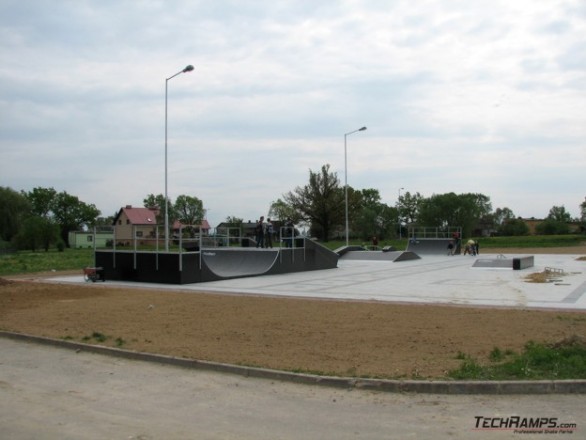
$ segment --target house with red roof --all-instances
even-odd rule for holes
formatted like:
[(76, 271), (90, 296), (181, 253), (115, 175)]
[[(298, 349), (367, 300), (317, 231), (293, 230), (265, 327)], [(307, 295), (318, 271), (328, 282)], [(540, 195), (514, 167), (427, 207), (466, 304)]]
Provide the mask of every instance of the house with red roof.
[(120, 210), (114, 219), (113, 224), (115, 231), (116, 245), (132, 245), (134, 236), (138, 239), (152, 239), (156, 238), (157, 220), (158, 209), (154, 209), (141, 207), (134, 207), (128, 205)]
[[(140, 244), (146, 244), (147, 240), (154, 244), (153, 240), (157, 238), (157, 216), (160, 214), (158, 208), (133, 207), (129, 205), (120, 209), (113, 222), (115, 229), (116, 244), (130, 246), (133, 242), (133, 231), (136, 238)], [(205, 235), (209, 234), (211, 227), (205, 218), (198, 227), (191, 228), (189, 232), (196, 233), (202, 232)], [(177, 219), (171, 224), (173, 237), (178, 237), (179, 231), (185, 230), (185, 226), (180, 223)], [(160, 224), (159, 235), (159, 239), (164, 240), (164, 227)]]
[[(190, 232), (197, 233), (201, 232), (204, 235), (209, 235), (211, 227), (207, 219), (203, 219), (200, 225), (190, 228)], [(179, 220), (175, 220), (172, 225), (173, 235), (177, 237), (180, 231), (185, 231), (186, 225), (182, 224)]]

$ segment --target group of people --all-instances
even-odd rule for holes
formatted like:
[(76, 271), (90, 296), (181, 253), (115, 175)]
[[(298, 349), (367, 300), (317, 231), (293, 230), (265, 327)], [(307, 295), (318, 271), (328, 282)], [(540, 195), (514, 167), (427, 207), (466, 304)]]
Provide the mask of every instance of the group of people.
[(264, 216), (261, 216), (259, 220), (256, 222), (255, 231), (256, 248), (273, 248), (273, 240), (274, 232), (273, 225), (270, 218), (267, 218), (266, 224), (264, 221)]
[[(475, 256), (479, 254), (479, 242), (472, 239), (469, 239), (466, 243), (464, 247), (464, 255), (470, 255)], [(459, 237), (453, 237), (450, 241), (448, 245), (448, 255), (451, 256), (455, 254), (460, 252), (460, 246), (461, 248)]]
[[(259, 220), (257, 220), (255, 228), (255, 239), (257, 248), (272, 248), (274, 239), (277, 235), (277, 231), (275, 230), (270, 218), (265, 221), (262, 215)], [(292, 238), (296, 236), (297, 232), (291, 219), (288, 218), (281, 229), (282, 230), (281, 237), (287, 247), (292, 247)]]

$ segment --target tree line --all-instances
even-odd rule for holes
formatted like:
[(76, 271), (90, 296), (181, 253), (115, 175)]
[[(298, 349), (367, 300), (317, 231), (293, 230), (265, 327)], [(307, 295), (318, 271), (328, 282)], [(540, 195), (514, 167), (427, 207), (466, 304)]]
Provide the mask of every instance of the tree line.
[[(506, 236), (525, 235), (529, 233), (528, 225), (507, 207), (493, 209), (490, 198), (484, 194), (472, 193), (456, 194), (452, 192), (425, 197), (419, 193), (404, 192), (393, 207), (382, 202), (379, 190), (372, 188), (359, 190), (348, 186), (348, 215), (350, 235), (365, 241), (375, 236), (379, 239), (388, 239), (406, 235), (408, 226), (461, 227), (464, 236), (479, 236), (487, 233)], [(68, 235), (70, 231), (76, 231), (102, 225), (111, 225), (115, 216), (103, 217), (96, 206), (82, 201), (76, 196), (50, 188), (37, 187), (30, 191), (16, 191), (8, 187), (0, 187), (0, 241), (20, 249), (49, 249), (53, 244), (60, 248), (68, 246)], [(309, 170), (309, 182), (284, 194), (270, 205), (269, 215), (272, 219), (283, 221), (290, 219), (296, 224), (304, 223), (309, 226), (311, 236), (324, 240), (341, 239), (345, 232), (346, 188), (342, 185), (336, 173), (326, 164), (318, 171)], [(177, 219), (185, 225), (200, 225), (205, 215), (203, 202), (195, 196), (181, 195), (173, 203), (170, 199), (166, 205), (164, 195), (148, 194), (143, 201), (144, 206), (158, 211), (157, 223), (164, 224), (165, 207), (168, 206), (170, 225)], [(569, 222), (581, 221), (583, 232), (586, 225), (586, 201), (580, 205), (581, 219), (573, 219), (563, 206), (553, 206), (545, 220), (537, 226), (537, 234), (569, 234)], [(237, 226), (243, 222), (238, 216), (228, 216), (225, 223)]]
[[(400, 196), (396, 205), (392, 206), (382, 203), (379, 191), (375, 189), (367, 189), (357, 190), (348, 186), (348, 208), (351, 237), (366, 240), (374, 236), (380, 239), (392, 238), (407, 234), (407, 226), (461, 227), (464, 236), (479, 236), (485, 234), (508, 236), (529, 234), (529, 228), (523, 220), (515, 216), (514, 212), (508, 207), (498, 208), (493, 211), (490, 197), (476, 193), (456, 194), (452, 192), (425, 197), (418, 193), (406, 192)], [(309, 182), (304, 186), (297, 187), (272, 204), (270, 212), (271, 218), (292, 218), (295, 223), (304, 222), (309, 225), (311, 235), (326, 241), (333, 238), (341, 238), (345, 228), (345, 187), (341, 185), (336, 173), (331, 171), (329, 165), (323, 165), (320, 171), (309, 171)], [(569, 221), (581, 221), (586, 226), (586, 201), (580, 205), (582, 215), (580, 219), (573, 219), (563, 206), (552, 206), (546, 220), (537, 226), (537, 234), (569, 234)]]
[[(37, 187), (30, 191), (16, 191), (8, 187), (0, 187), (0, 240), (5, 248), (8, 244), (18, 249), (29, 249), (35, 251), (39, 249), (47, 250), (54, 245), (61, 249), (69, 246), (68, 238), (71, 231), (87, 230), (96, 226), (111, 226), (115, 216), (101, 217), (101, 211), (93, 204), (89, 204), (64, 191), (58, 192), (53, 188)], [(182, 195), (173, 202), (168, 203), (170, 224), (177, 220), (186, 225), (200, 225), (204, 215), (203, 203), (197, 197)], [(163, 195), (148, 194), (143, 201), (145, 207), (156, 209), (158, 213), (157, 223), (163, 224), (166, 204)]]

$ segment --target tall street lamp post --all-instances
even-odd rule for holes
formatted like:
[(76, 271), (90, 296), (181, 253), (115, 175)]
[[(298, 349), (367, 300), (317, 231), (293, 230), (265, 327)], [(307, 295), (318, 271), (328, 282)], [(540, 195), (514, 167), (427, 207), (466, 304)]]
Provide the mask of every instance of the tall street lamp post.
[(169, 217), (168, 210), (169, 212), (168, 195), (168, 124), (168, 81), (182, 73), (192, 72), (195, 68), (191, 65), (187, 65), (183, 70), (177, 73), (166, 79), (165, 84), (165, 226), (165, 251), (168, 252), (169, 250)]
[(362, 128), (344, 134), (344, 156), (345, 156), (344, 160), (345, 166), (345, 226), (346, 246), (349, 246), (349, 227), (348, 204), (348, 191), (347, 168), (347, 136), (360, 131), (365, 131), (368, 127), (360, 127)]
[(401, 223), (400, 206), (400, 202), (401, 190), (405, 189), (402, 187), (398, 189), (398, 200), (397, 204), (398, 214), (398, 219), (399, 235), (399, 239), (403, 238), (402, 237)]

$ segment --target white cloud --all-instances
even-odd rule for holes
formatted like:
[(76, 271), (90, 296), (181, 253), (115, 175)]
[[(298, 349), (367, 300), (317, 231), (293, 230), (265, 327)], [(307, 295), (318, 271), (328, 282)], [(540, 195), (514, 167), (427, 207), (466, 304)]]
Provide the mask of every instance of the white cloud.
[(357, 188), (378, 187), (385, 202), (394, 204), (398, 188), (427, 195), (445, 192), (481, 192), (491, 197), (494, 207), (509, 206), (517, 215), (544, 217), (552, 205), (564, 205), (575, 217), (584, 198), (586, 87), (586, 8), (581, 1), (377, 1), (311, 2), (162, 1), (36, 2), (32, 5), (8, 1), (0, 4), (0, 58), (0, 185), (27, 190), (37, 185), (65, 190), (109, 214), (125, 204), (140, 204), (145, 195), (164, 191), (164, 80), (191, 63), (196, 70), (169, 80), (169, 194), (189, 193), (203, 199), (213, 225), (232, 214), (249, 220), (265, 214), (271, 201), (307, 182), (308, 172), (329, 163), (342, 182), (344, 177), (343, 134), (366, 124), (369, 130), (349, 136), (349, 184)]

